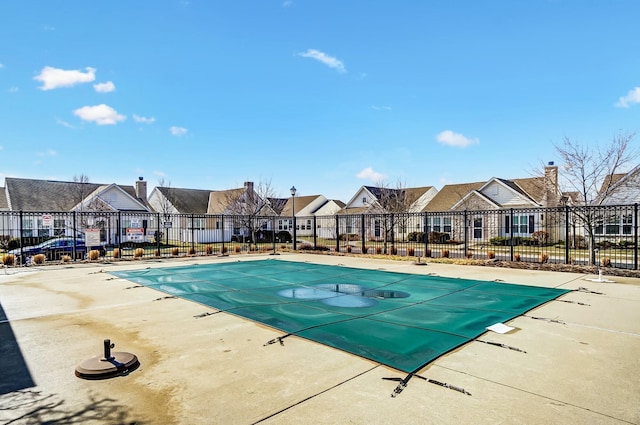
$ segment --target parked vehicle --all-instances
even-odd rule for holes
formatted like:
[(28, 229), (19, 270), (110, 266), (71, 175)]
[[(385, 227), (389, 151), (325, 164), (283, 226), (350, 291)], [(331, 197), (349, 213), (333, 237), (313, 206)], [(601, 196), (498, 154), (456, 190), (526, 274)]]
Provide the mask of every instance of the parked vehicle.
[(25, 263), (26, 259), (32, 256), (40, 254), (44, 254), (47, 260), (51, 261), (56, 260), (60, 260), (64, 255), (68, 255), (73, 258), (75, 244), (75, 259), (83, 259), (87, 256), (88, 250), (94, 249), (99, 251), (101, 256), (105, 256), (105, 250), (103, 246), (87, 247), (83, 239), (75, 239), (71, 237), (59, 237), (48, 240), (37, 245), (29, 246), (18, 248), (8, 251), (8, 254), (13, 254), (19, 263)]

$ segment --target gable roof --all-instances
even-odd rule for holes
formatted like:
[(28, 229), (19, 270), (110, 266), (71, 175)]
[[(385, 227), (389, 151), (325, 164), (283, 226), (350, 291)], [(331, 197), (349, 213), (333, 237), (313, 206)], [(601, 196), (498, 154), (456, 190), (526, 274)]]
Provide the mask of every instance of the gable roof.
[(9, 206), (14, 211), (71, 211), (75, 205), (80, 202), (80, 184), (83, 193), (87, 195), (102, 185), (91, 183), (82, 183), (15, 178), (5, 178), (5, 184), (7, 189)]
[(613, 186), (618, 184), (619, 181), (629, 174), (631, 174), (635, 169), (627, 173), (619, 173), (607, 175), (603, 181), (599, 191), (597, 193), (602, 194), (607, 188), (608, 187), (613, 187)]
[[(306, 207), (312, 202), (316, 200), (321, 195), (311, 195), (305, 196), (295, 197), (295, 209), (297, 213)], [(286, 216), (291, 216), (293, 212), (292, 210), (293, 206), (292, 196), (286, 200), (286, 203), (279, 215)]]
[(422, 211), (425, 212), (434, 212), (447, 211), (452, 207), (470, 192), (474, 190), (477, 190), (484, 186), (486, 182), (476, 182), (474, 183), (451, 184), (443, 186), (443, 187), (425, 207)]
[(287, 198), (273, 198), (269, 197), (271, 198), (267, 198), (272, 208), (276, 214), (277, 215), (281, 215), (284, 208), (288, 200)]
[(209, 192), (208, 204), (207, 209), (207, 213), (212, 214), (220, 214), (224, 213), (229, 206), (230, 199), (238, 199), (245, 191), (245, 187), (220, 191), (213, 191)]
[[(455, 209), (459, 205), (470, 204), (472, 198), (476, 198), (489, 205), (494, 208), (501, 208), (501, 206), (492, 199), (484, 194), (481, 190), (472, 190), (466, 195), (452, 206), (451, 209)], [(475, 206), (471, 209), (476, 209)]]
[[(29, 179), (6, 177), (5, 182), (8, 207), (14, 211), (70, 211), (81, 202), (81, 197), (86, 199), (97, 190), (111, 186), (102, 184)], [(131, 186), (116, 185), (123, 191), (146, 207), (148, 201), (137, 198), (135, 188)]]
[(190, 214), (203, 214), (207, 213), (209, 200), (210, 191), (208, 190), (162, 187), (158, 186), (156, 188), (176, 209), (179, 213)]
[(5, 187), (0, 187), (0, 210), (8, 210), (8, 204), (6, 196)]
[(541, 204), (543, 200), (545, 191), (545, 181), (544, 177), (533, 177), (529, 178), (512, 179), (513, 183), (517, 186), (520, 192), (528, 197), (537, 203)]

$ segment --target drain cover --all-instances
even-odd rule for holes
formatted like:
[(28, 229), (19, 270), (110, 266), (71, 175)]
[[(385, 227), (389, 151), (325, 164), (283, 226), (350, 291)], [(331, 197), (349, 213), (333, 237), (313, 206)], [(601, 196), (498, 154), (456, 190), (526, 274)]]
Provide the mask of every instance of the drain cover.
[(126, 352), (110, 352), (115, 345), (108, 339), (104, 339), (104, 356), (96, 356), (85, 360), (75, 369), (75, 376), (85, 379), (105, 379), (117, 376), (125, 375), (130, 372), (138, 368), (140, 364), (136, 355)]

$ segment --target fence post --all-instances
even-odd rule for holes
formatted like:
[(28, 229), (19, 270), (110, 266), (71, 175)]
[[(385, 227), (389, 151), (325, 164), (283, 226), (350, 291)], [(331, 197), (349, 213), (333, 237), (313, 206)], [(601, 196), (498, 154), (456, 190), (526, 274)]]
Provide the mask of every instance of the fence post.
[(194, 251), (195, 251), (195, 230), (194, 215), (192, 212), (191, 217), (191, 250)]
[(367, 250), (366, 246), (365, 233), (366, 229), (365, 224), (365, 215), (361, 213), (361, 253), (363, 254), (367, 254), (366, 250)]
[(20, 257), (21, 263), (24, 263), (23, 249), (24, 245), (24, 241), (23, 237), (24, 233), (23, 222), (23, 212), (24, 211), (20, 210), (19, 215), (19, 219), (20, 239)]
[(317, 248), (317, 217), (314, 213), (313, 220), (313, 247), (315, 251)]
[(514, 241), (513, 236), (514, 230), (513, 232), (514, 226), (513, 220), (514, 216), (514, 212), (513, 208), (510, 208), (509, 230), (510, 238), (509, 242), (510, 248), (510, 261), (514, 261)]
[(424, 212), (423, 217), (423, 233), (424, 251), (424, 255), (425, 259), (427, 257), (428, 243), (428, 237), (427, 216), (427, 212)]
[(634, 269), (637, 270), (638, 268), (638, 203), (635, 203), (634, 206)]
[(340, 249), (339, 248), (340, 237), (339, 230), (339, 217), (337, 213), (335, 216), (336, 221), (335, 225), (336, 237), (336, 247), (335, 245), (336, 252), (339, 252)]
[(395, 244), (395, 213), (391, 213), (390, 216), (391, 237), (391, 255), (396, 255), (394, 254)]
[(468, 231), (469, 233), (468, 224), (468, 213), (466, 209), (464, 211), (464, 251), (462, 252), (466, 253), (468, 250)]
[(78, 212), (74, 210), (73, 215), (73, 248), (71, 252), (73, 256), (73, 261), (77, 261), (76, 248), (76, 241), (78, 237), (78, 228), (77, 223), (78, 225), (78, 220), (77, 216)]
[(122, 255), (122, 248), (121, 244), (122, 240), (122, 215), (121, 211), (118, 211), (117, 230), (117, 231), (118, 250)]
[(221, 254), (224, 255), (225, 253), (225, 229), (224, 218), (224, 214), (222, 214), (220, 219), (221, 227), (221, 242), (222, 240)]
[(565, 264), (569, 264), (569, 258), (570, 260), (569, 253), (569, 206), (565, 204)]
[(157, 252), (159, 257), (161, 257), (161, 250), (160, 246), (161, 242), (160, 243), (161, 238), (160, 233), (160, 222), (161, 218), (160, 213), (157, 213), (157, 221), (156, 238)]

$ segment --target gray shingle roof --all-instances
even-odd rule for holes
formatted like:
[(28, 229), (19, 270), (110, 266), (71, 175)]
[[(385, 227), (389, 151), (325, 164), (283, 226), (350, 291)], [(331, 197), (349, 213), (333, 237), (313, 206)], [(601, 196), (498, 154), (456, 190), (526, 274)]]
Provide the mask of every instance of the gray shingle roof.
[(6, 196), (5, 187), (0, 187), (0, 210), (8, 210), (8, 204)]
[(183, 214), (206, 214), (208, 206), (209, 198), (211, 191), (207, 190), (164, 187), (157, 186), (157, 188), (163, 196), (165, 196), (178, 211)]
[[(107, 185), (92, 183), (82, 183), (46, 180), (11, 178), (6, 177), (5, 181), (6, 191), (8, 197), (7, 201), (12, 211), (36, 211), (65, 212), (70, 211), (85, 198), (99, 188)], [(118, 186), (133, 198), (147, 206), (147, 200), (137, 199), (134, 186)]]

